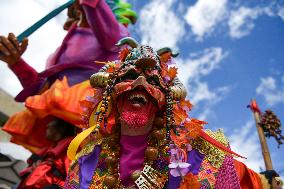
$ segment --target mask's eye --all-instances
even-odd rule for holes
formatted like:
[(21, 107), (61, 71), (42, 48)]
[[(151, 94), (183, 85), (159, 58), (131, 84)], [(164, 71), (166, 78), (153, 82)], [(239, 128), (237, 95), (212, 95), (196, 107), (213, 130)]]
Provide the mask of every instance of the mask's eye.
[(131, 80), (136, 80), (137, 79), (139, 75), (137, 74), (135, 70), (131, 69), (133, 70), (130, 70), (124, 75), (120, 78), (120, 81)]
[(152, 85), (159, 86), (159, 84), (160, 86), (159, 81), (157, 76), (151, 76), (147, 78), (147, 82)]

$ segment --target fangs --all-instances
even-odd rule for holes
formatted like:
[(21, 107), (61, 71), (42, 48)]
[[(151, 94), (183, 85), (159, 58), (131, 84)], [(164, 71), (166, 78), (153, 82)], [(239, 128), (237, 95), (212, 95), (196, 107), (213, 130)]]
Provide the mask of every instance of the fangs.
[(130, 101), (135, 102), (133, 101), (140, 102), (143, 104), (146, 104), (148, 101), (146, 97), (142, 94), (132, 94), (129, 98)]

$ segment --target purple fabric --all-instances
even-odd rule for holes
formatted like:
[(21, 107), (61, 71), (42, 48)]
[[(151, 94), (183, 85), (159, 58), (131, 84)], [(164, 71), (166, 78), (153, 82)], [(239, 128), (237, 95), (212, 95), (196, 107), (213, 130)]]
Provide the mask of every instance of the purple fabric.
[(97, 166), (100, 152), (101, 150), (100, 146), (95, 146), (94, 150), (89, 154), (85, 156), (82, 156), (78, 161), (80, 169), (79, 171), (80, 185), (80, 189), (88, 189), (90, 184), (92, 180), (93, 174)]
[(120, 155), (120, 178), (124, 186), (129, 186), (134, 184), (134, 182), (130, 179), (131, 173), (135, 171), (136, 170), (142, 170), (144, 165), (143, 166), (144, 163), (145, 151), (147, 147), (147, 140), (148, 134), (140, 136), (126, 136), (122, 135), (120, 139), (121, 154)]
[[(192, 174), (197, 175), (199, 171), (199, 169), (202, 163), (204, 156), (204, 155), (198, 152), (199, 151), (194, 149), (188, 152), (188, 160), (187, 162), (192, 165), (189, 168), (189, 172), (194, 173)], [(182, 177), (174, 177), (169, 174), (170, 175), (169, 178), (168, 189), (176, 189), (180, 186), (181, 178)]]
[[(109, 51), (117, 51), (118, 49), (115, 45), (121, 37), (125, 37), (129, 35), (127, 28), (123, 25), (118, 23), (112, 11), (109, 7), (105, 1), (101, 0), (97, 3), (97, 7), (101, 7), (99, 11), (94, 11), (93, 7), (91, 6), (83, 6), (85, 12), (91, 28), (92, 28), (94, 33), (98, 40), (98, 43), (105, 49)], [(82, 0), (81, 4), (88, 4), (90, 5), (90, 0)], [(92, 0), (94, 4), (96, 0)]]
[[(115, 45), (118, 40), (129, 35), (128, 31), (126, 27), (118, 23), (108, 5), (102, 0), (99, 1), (95, 0), (82, 0), (82, 5), (86, 14), (90, 28), (84, 28), (73, 25), (68, 32), (60, 47), (56, 51), (53, 55), (51, 55), (47, 62), (47, 69), (41, 73), (39, 73), (38, 82), (34, 82), (30, 87), (24, 89), (16, 98), (17, 101), (24, 101), (29, 96), (37, 94), (38, 90), (34, 90), (41, 86), (42, 86), (42, 79), (48, 78), (48, 80), (51, 84), (58, 78), (62, 78), (65, 74), (70, 81), (69, 84), (73, 85), (85, 80), (89, 79), (89, 77), (100, 69), (102, 65), (95, 64), (95, 61), (108, 61), (117, 59), (119, 50)], [(88, 6), (92, 4), (93, 2), (93, 6)]]

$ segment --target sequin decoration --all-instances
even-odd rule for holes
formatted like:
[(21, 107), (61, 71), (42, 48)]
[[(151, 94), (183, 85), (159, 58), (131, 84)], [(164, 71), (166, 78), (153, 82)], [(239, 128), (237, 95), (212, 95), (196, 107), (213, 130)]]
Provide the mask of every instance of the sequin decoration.
[(78, 189), (80, 188), (79, 181), (79, 165), (76, 160), (76, 163), (71, 163), (73, 164), (69, 167), (69, 171), (67, 179), (66, 179), (64, 188), (73, 189)]
[(238, 177), (235, 166), (234, 167), (233, 157), (227, 155), (223, 163), (223, 164), (219, 170), (218, 176), (216, 178), (215, 188), (218, 189), (241, 189), (239, 177)]
[(216, 177), (218, 173), (218, 169), (214, 167), (205, 159), (202, 163), (201, 167), (200, 167), (198, 175), (198, 179), (202, 185), (204, 187), (208, 189), (215, 188), (214, 185), (216, 181)]
[[(212, 166), (218, 169), (219, 168), (220, 168), (223, 163), (226, 153), (208, 142), (201, 138), (197, 138), (196, 140), (192, 142), (192, 144), (193, 148), (197, 149), (199, 152), (205, 155), (205, 159), (212, 164)], [(210, 136), (221, 143), (222, 144), (226, 146), (229, 144), (227, 139), (224, 134), (221, 130), (214, 132), (210, 130), (206, 130), (205, 132)]]

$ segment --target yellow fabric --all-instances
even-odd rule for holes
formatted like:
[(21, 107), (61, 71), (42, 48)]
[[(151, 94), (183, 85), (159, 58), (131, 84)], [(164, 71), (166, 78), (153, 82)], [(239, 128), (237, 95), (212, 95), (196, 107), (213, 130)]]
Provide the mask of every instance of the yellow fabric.
[(95, 111), (93, 111), (91, 117), (90, 115), (89, 124), (91, 127), (83, 131), (74, 138), (71, 142), (69, 146), (67, 151), (67, 155), (70, 160), (74, 160), (76, 156), (77, 151), (79, 148), (81, 143), (96, 129), (98, 129), (96, 124), (97, 122), (97, 117), (96, 112), (98, 112), (102, 104), (102, 100), (97, 107)]
[[(97, 132), (99, 136), (99, 129), (97, 125), (97, 121), (98, 115), (96, 115), (96, 112), (99, 112), (102, 104), (102, 101), (100, 101), (95, 111), (93, 111), (89, 119), (89, 124), (90, 128), (87, 129), (82, 132), (75, 137), (71, 142), (68, 148), (67, 155), (70, 160), (74, 160), (76, 156), (76, 154), (79, 148), (81, 143), (96, 129), (98, 130)], [(109, 114), (111, 111), (111, 101), (109, 101), (109, 104), (108, 109), (106, 115), (110, 115)]]
[(74, 160), (78, 149), (79, 149), (81, 143), (96, 129), (96, 125), (94, 126), (93, 126), (85, 130), (76, 136), (71, 142), (69, 146), (67, 151), (67, 155), (70, 160)]

